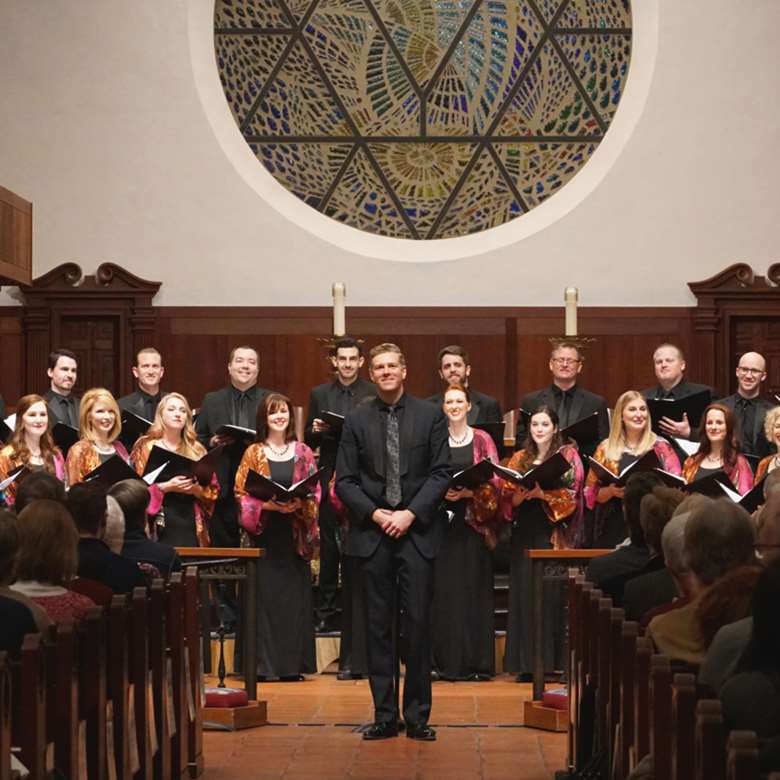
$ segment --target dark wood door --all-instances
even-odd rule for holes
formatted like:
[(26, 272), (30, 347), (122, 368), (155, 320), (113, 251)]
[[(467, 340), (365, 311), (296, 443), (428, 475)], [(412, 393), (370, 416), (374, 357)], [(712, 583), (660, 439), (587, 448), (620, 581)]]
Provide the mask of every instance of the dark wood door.
[(729, 394), (736, 385), (735, 370), (740, 356), (747, 351), (760, 352), (767, 360), (767, 377), (764, 389), (764, 394), (771, 398), (776, 395), (780, 395), (780, 317), (764, 317), (733, 317), (733, 331), (731, 339), (732, 349), (730, 359), (730, 375), (732, 379)]
[(120, 344), (119, 339), (119, 316), (76, 316), (64, 315), (61, 320), (61, 344), (75, 352), (78, 357), (78, 378), (76, 390), (80, 396), (86, 390), (93, 387), (105, 387), (117, 395), (118, 389)]

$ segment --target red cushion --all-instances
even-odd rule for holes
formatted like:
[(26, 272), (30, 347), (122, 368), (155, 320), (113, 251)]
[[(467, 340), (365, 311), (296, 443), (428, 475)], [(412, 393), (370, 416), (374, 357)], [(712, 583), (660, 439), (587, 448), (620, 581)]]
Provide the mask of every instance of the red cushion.
[(543, 693), (542, 702), (544, 706), (562, 710), (568, 709), (568, 693), (566, 688), (549, 689)]
[(248, 698), (246, 691), (233, 688), (225, 688), (207, 687), (205, 690), (205, 707), (239, 707), (248, 705)]

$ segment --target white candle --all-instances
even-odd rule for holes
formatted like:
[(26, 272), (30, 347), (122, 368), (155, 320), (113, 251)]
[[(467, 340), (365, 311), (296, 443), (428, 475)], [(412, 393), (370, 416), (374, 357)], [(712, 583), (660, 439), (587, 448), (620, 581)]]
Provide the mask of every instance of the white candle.
[(577, 336), (577, 312), (578, 290), (576, 287), (567, 287), (564, 294), (565, 306), (565, 336)]
[(346, 332), (345, 315), (345, 306), (346, 288), (344, 282), (335, 282), (332, 286), (333, 308), (333, 333), (335, 337), (344, 336)]

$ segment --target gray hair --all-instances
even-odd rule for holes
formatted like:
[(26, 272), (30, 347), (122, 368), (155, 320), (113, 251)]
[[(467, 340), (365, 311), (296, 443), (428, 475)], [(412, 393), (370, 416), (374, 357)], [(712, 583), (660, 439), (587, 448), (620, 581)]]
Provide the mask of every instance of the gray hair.
[(123, 510), (117, 500), (112, 495), (106, 495), (106, 526), (103, 541), (114, 553), (120, 554), (124, 543), (125, 522)]
[(666, 566), (673, 574), (683, 575), (688, 573), (687, 564), (684, 553), (685, 530), (691, 511), (675, 513), (664, 527), (661, 536), (661, 544)]

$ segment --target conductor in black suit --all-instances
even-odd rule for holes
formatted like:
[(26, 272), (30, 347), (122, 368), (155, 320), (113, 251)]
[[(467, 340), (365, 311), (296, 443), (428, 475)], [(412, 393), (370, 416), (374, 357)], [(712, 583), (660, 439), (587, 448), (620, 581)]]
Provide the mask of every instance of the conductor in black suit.
[(80, 401), (73, 392), (77, 379), (78, 367), (76, 354), (68, 349), (61, 348), (51, 352), (48, 358), (48, 367), (47, 372), (50, 382), (50, 387), (43, 395), (48, 407), (50, 426), (60, 422), (79, 430)]
[(764, 357), (756, 352), (747, 352), (740, 357), (736, 371), (738, 386), (737, 392), (719, 401), (733, 410), (737, 423), (737, 432), (742, 453), (761, 459), (775, 450), (765, 436), (764, 423), (767, 412), (775, 406), (771, 401), (761, 396), (761, 384), (766, 378), (766, 362)]
[[(684, 375), (686, 364), (683, 351), (674, 344), (664, 343), (657, 348), (653, 354), (654, 369), (658, 384), (641, 392), (646, 399), (663, 399), (680, 400), (700, 392), (708, 392), (711, 400), (713, 393), (711, 386), (689, 382)], [(692, 438), (692, 428), (685, 414), (682, 421), (677, 421), (663, 416), (659, 422), (659, 427), (663, 434), (669, 437), (688, 439)]]
[(227, 424), (251, 428), (256, 418), (258, 405), (269, 391), (257, 385), (259, 370), (259, 354), (253, 347), (242, 345), (231, 350), (227, 368), (230, 380), (228, 386), (205, 395), (195, 426), (196, 432), (201, 443), (209, 449), (222, 444), (227, 446), (216, 472), (220, 490), (209, 528), (212, 546), (235, 547), (240, 545), (238, 515), (233, 491), (236, 472), (245, 448), (241, 442), (216, 434), (220, 427)]
[[(319, 447), (319, 466), (322, 470), (322, 496), (319, 513), (320, 543), (319, 605), (317, 631), (327, 631), (330, 627), (330, 622), (336, 613), (336, 600), (338, 585), (340, 556), (338, 538), (338, 519), (328, 499), (328, 486), (335, 467), (341, 430), (335, 430), (322, 418), (327, 411), (345, 416), (366, 397), (375, 395), (373, 384), (361, 378), (358, 373), (364, 362), (360, 342), (345, 336), (336, 341), (331, 358), (336, 375), (331, 381), (314, 387), (310, 395), (307, 421), (305, 427), (305, 441), (313, 450)], [(349, 672), (348, 668), (341, 668), (344, 675)], [(350, 596), (345, 592), (343, 596), (345, 600)]]
[[(439, 375), (446, 385), (444, 390), (451, 385), (456, 384), (468, 388), (471, 401), (471, 408), (467, 417), (467, 424), (472, 425), (482, 423), (501, 422), (503, 417), (500, 404), (496, 398), (474, 390), (469, 381), (471, 373), (471, 367), (468, 353), (461, 345), (448, 345), (441, 349), (438, 355)], [(440, 409), (443, 407), (444, 391), (426, 399)]]
[(132, 368), (133, 375), (137, 381), (137, 390), (132, 393), (118, 399), (118, 405), (122, 411), (129, 411), (152, 423), (156, 410), (162, 395), (160, 384), (164, 374), (164, 368), (161, 355), (158, 350), (153, 347), (144, 347), (136, 354), (136, 364)]
[[(552, 375), (552, 383), (548, 386), (522, 397), (520, 405), (521, 409), (530, 413), (542, 406), (548, 406), (557, 412), (561, 430), (597, 412), (598, 431), (595, 440), (578, 442), (581, 453), (588, 455), (593, 453), (598, 443), (609, 437), (609, 420), (607, 412), (607, 404), (604, 398), (579, 386), (577, 380), (584, 363), (584, 356), (574, 343), (561, 342), (550, 352), (549, 369)], [(519, 447), (526, 438), (527, 415), (519, 415), (516, 441)]]
[(430, 613), (433, 583), (433, 562), (441, 544), (445, 520), (438, 508), (449, 483), (447, 423), (441, 409), (404, 393), (405, 359), (398, 345), (383, 343), (372, 349), (369, 356), (370, 376), (376, 386), (377, 398), (359, 406), (346, 417), (338, 453), (336, 492), (351, 514), (346, 553), (360, 558), (367, 602), (369, 679), (375, 708), (375, 722), (363, 733), (363, 739), (380, 739), (398, 736), (398, 714), (394, 697), (393, 604), (398, 579), (406, 668), (402, 707), (407, 737), (427, 741), (435, 739), (435, 731), (427, 725), (431, 707), (431, 666)]

